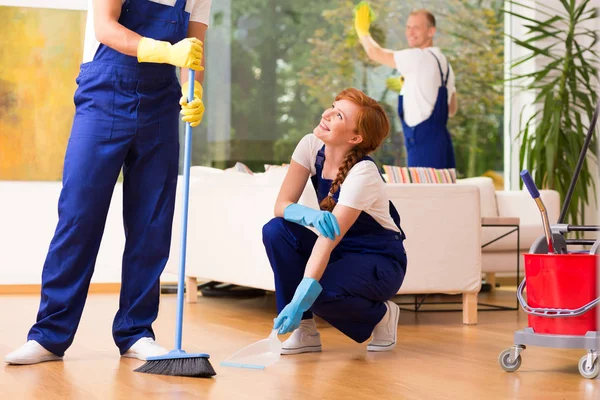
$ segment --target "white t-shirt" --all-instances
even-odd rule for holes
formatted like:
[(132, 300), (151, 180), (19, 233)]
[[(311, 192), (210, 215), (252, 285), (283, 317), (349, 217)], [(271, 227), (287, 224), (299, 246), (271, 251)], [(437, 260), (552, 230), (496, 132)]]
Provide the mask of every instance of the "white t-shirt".
[[(399, 232), (389, 212), (389, 197), (383, 180), (375, 163), (371, 161), (360, 161), (353, 166), (341, 186), (337, 204), (346, 206), (366, 212), (377, 221), (380, 225), (386, 229)], [(315, 163), (318, 151), (322, 148), (323, 142), (313, 134), (308, 134), (302, 138), (292, 155), (292, 159), (310, 171), (312, 177), (316, 174)]]
[[(88, 6), (85, 37), (83, 63), (92, 61), (100, 44), (96, 39), (94, 27), (93, 8), (93, 0), (88, 0)], [(208, 25), (209, 23), (211, 0), (187, 0), (185, 10), (190, 13), (190, 21), (199, 22)], [(177, 0), (148, 0), (150, 1), (166, 5), (174, 6)], [(122, 5), (126, 1), (122, 0)]]
[[(431, 116), (437, 97), (439, 88), (442, 84), (439, 68), (436, 59), (431, 53), (435, 54), (440, 63), (445, 80), (448, 69), (448, 61), (438, 47), (430, 47), (425, 49), (413, 48), (394, 52), (394, 60), (398, 71), (405, 79), (401, 93), (404, 97), (403, 108), (406, 123), (410, 126), (414, 126), (426, 120)], [(454, 73), (451, 66), (447, 83), (448, 93), (448, 103), (456, 90)]]

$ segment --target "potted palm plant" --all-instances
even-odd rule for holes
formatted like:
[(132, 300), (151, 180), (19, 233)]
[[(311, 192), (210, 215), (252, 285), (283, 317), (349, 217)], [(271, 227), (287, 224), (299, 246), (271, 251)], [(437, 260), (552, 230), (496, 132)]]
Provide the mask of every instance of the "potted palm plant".
[[(528, 50), (528, 55), (514, 62), (511, 66), (512, 70), (523, 63), (535, 58), (538, 68), (532, 72), (511, 77), (511, 81), (521, 88), (535, 92), (534, 113), (525, 121), (521, 120), (519, 136), (522, 142), (520, 153), (520, 169), (528, 168), (538, 187), (557, 190), (564, 199), (579, 157), (597, 99), (598, 69), (598, 56), (594, 49), (597, 39), (596, 31), (588, 27), (597, 21), (597, 11), (588, 0), (556, 0), (554, 8), (544, 0), (521, 2), (507, 0), (507, 4), (515, 5), (522, 9), (535, 11), (536, 20), (508, 9), (504, 11), (523, 23), (527, 33), (522, 37), (511, 37), (515, 44)], [(583, 166), (564, 222), (576, 225), (584, 223), (583, 209), (590, 202), (589, 194), (595, 186), (587, 161)], [(595, 158), (597, 154), (597, 145), (595, 137), (587, 155)]]

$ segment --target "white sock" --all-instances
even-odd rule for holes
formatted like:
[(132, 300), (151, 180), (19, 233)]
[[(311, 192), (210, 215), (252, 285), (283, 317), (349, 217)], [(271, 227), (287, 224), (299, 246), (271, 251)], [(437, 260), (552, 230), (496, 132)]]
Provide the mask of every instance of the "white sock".
[(382, 319), (381, 320), (376, 326), (382, 326), (387, 324), (390, 316), (390, 310), (388, 305), (386, 304), (388, 303), (384, 303), (386, 307), (386, 312)]
[(303, 328), (303, 330), (309, 334), (313, 335), (319, 333), (317, 332), (316, 323), (313, 317), (309, 319), (305, 319), (301, 321), (299, 328)]

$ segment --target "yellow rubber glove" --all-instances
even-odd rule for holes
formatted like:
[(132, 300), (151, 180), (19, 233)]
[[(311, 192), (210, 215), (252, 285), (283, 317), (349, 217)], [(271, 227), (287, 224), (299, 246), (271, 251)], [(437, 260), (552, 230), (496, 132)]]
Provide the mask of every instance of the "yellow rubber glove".
[(182, 96), (179, 102), (182, 108), (181, 113), (183, 115), (182, 120), (185, 122), (189, 122), (191, 127), (195, 127), (199, 125), (202, 120), (205, 109), (202, 99), (203, 93), (203, 89), (200, 83), (196, 81), (194, 85), (194, 97), (192, 101), (188, 102), (189, 83), (186, 81), (182, 87)]
[(386, 87), (391, 90), (395, 92), (400, 93), (404, 83), (404, 78), (405, 77), (402, 76), (398, 77), (391, 77), (386, 79)]
[(355, 8), (354, 13), (354, 23), (355, 29), (359, 37), (369, 35), (370, 23), (375, 19), (374, 14), (372, 10), (369, 5), (369, 3), (365, 1), (361, 1)]
[(168, 42), (155, 40), (150, 38), (142, 37), (139, 43), (137, 51), (137, 57), (139, 62), (164, 63), (186, 68), (190, 68), (196, 71), (201, 71), (204, 69), (201, 64), (203, 54), (202, 43), (198, 38), (187, 38), (180, 41), (173, 45)]

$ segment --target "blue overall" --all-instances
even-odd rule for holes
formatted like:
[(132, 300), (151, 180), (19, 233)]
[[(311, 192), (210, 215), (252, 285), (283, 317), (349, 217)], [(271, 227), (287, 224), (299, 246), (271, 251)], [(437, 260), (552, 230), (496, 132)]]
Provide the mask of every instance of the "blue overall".
[[(122, 284), (118, 311), (114, 319), (113, 336), (121, 354), (142, 337), (155, 337), (151, 326), (158, 313), (160, 289), (159, 279), (169, 255), (178, 170), (179, 144), (178, 132), (180, 87), (174, 66), (165, 64), (138, 63), (137, 58), (125, 55), (101, 44), (92, 61), (81, 65), (74, 97), (76, 110), (64, 161), (63, 185), (58, 204), (59, 221), (43, 267), (41, 301), (36, 323), (29, 332), (28, 339), (35, 340), (52, 353), (61, 356), (71, 344), (80, 321), (101, 240), (114, 187), (123, 167), (123, 218), (126, 241), (122, 262)], [(143, 36), (175, 43), (187, 37), (189, 13), (185, 12), (185, 0), (178, 0), (173, 8), (146, 0), (127, 0), (122, 7), (119, 23)]]
[(405, 120), (403, 107), (404, 101), (403, 95), (399, 95), (398, 113), (402, 123), (403, 131), (407, 153), (407, 167), (455, 168), (455, 159), (451, 136), (447, 128), (447, 124), (449, 115), (448, 100), (448, 92), (447, 85), (449, 74), (449, 65), (445, 78), (438, 58), (432, 53), (438, 64), (442, 85), (439, 87), (436, 101), (431, 116), (426, 120), (413, 127), (408, 126)]
[[(303, 315), (303, 319), (312, 318), (313, 312), (327, 321), (333, 326), (355, 341), (361, 343), (370, 337), (375, 326), (385, 316), (386, 308), (384, 302), (390, 299), (396, 294), (402, 283), (406, 272), (407, 259), (403, 244), (405, 236), (400, 226), (400, 217), (390, 201), (390, 213), (400, 232), (385, 229), (369, 215), (365, 212), (361, 212), (358, 218), (332, 252), (328, 264), (320, 281), (323, 290), (310, 309)], [(307, 228), (280, 218), (274, 218), (263, 227), (263, 241), (274, 275), (278, 313), (291, 301), (298, 285), (304, 276), (305, 268), (318, 236)], [(315, 163), (316, 173), (311, 179), (320, 203), (327, 195), (331, 187), (332, 180), (322, 178), (322, 172), (325, 156), (324, 147), (319, 152)], [(362, 159), (374, 162), (369, 156)], [(337, 202), (340, 190), (334, 196)]]

